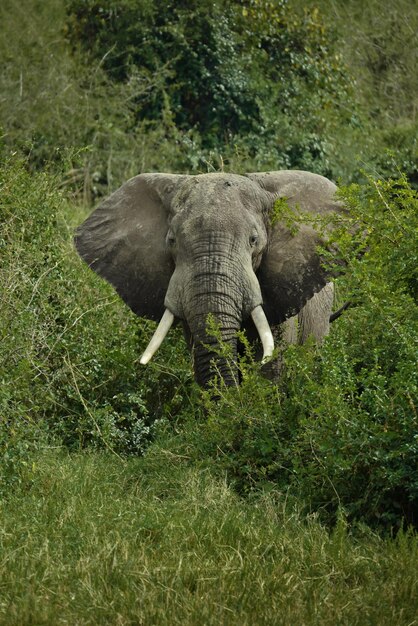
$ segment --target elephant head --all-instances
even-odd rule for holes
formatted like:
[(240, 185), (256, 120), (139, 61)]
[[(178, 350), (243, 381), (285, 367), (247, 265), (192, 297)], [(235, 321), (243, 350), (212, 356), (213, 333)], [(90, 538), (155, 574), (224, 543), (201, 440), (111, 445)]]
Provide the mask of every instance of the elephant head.
[(207, 332), (207, 318), (210, 313), (219, 326), (222, 340), (230, 344), (234, 355), (237, 347), (236, 332), (245, 324), (255, 324), (261, 338), (266, 359), (273, 353), (273, 340), (269, 325), (279, 324), (298, 312), (328, 282), (317, 251), (320, 237), (308, 220), (294, 231), (283, 221), (272, 219), (276, 199), (286, 198), (288, 205), (303, 215), (319, 216), (341, 210), (335, 196), (336, 186), (324, 177), (303, 171), (278, 171), (269, 173), (256, 173), (243, 176), (223, 173), (198, 175), (142, 174), (131, 179), (104, 201), (77, 230), (75, 241), (78, 252), (91, 268), (113, 285), (118, 293), (135, 313), (161, 322), (141, 360), (146, 364), (160, 344), (174, 319), (182, 320), (194, 357), (195, 376), (200, 385), (206, 385), (213, 375), (211, 364), (215, 358), (216, 368), (227, 384), (234, 383), (235, 375), (228, 362), (216, 355), (216, 339)]

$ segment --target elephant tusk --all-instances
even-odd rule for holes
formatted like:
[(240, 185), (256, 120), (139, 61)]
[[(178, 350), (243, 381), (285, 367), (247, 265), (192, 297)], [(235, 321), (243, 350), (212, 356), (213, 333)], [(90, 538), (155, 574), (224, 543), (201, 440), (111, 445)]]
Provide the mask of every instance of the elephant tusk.
[(266, 362), (272, 357), (274, 349), (274, 341), (272, 333), (268, 322), (262, 307), (263, 306), (259, 305), (253, 309), (251, 313), (251, 316), (258, 332), (262, 343), (263, 349), (263, 354), (262, 363)]
[(152, 358), (160, 346), (167, 334), (174, 320), (174, 315), (167, 309), (166, 309), (153, 336), (150, 341), (147, 347), (142, 355), (140, 359), (140, 364), (144, 365), (148, 363)]

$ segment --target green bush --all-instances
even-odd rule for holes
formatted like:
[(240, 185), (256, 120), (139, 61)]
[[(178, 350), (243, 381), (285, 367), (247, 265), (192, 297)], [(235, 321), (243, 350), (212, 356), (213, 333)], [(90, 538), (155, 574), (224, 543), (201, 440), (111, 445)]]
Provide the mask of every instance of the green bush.
[[(162, 350), (167, 368), (139, 368), (138, 358), (152, 331), (152, 325), (133, 316), (115, 295), (111, 288), (95, 276), (79, 259), (72, 246), (72, 226), (82, 218), (59, 190), (60, 178), (47, 172), (33, 174), (28, 171), (26, 161), (15, 156), (3, 158), (1, 165), (0, 193), (0, 282), (2, 289), (0, 304), (0, 408), (1, 426), (0, 445), (11, 461), (23, 459), (25, 446), (43, 442), (48, 435), (72, 448), (93, 445), (125, 453), (141, 453), (153, 435), (158, 422), (176, 415), (187, 401), (188, 386), (191, 379), (188, 361), (184, 361), (182, 345), (177, 334)], [(170, 371), (170, 363), (176, 362), (175, 373)]]
[[(336, 281), (341, 298), (350, 298), (355, 305), (334, 323), (330, 335), (321, 348), (310, 345), (287, 348), (284, 374), (278, 386), (263, 380), (247, 355), (241, 363), (242, 383), (238, 390), (217, 386), (215, 403), (206, 395), (206, 416), (197, 432), (188, 433), (198, 458), (207, 456), (220, 471), (225, 471), (241, 492), (273, 487), (299, 494), (311, 510), (322, 511), (325, 520), (333, 520), (338, 509), (342, 507), (350, 518), (381, 526), (400, 525), (403, 519), (416, 524), (418, 519), (418, 444), (417, 425), (418, 375), (416, 366), (418, 327), (417, 302), (417, 197), (403, 177), (396, 181), (369, 180), (368, 186), (351, 186), (342, 194), (350, 209), (350, 218), (344, 216), (341, 231), (336, 233), (340, 256), (347, 265), (346, 273)], [(347, 220), (357, 225), (357, 236), (347, 236)]]
[[(186, 3), (139, 0), (100, 1), (68, 0), (67, 35), (75, 50), (81, 49), (89, 62), (101, 62), (112, 82), (129, 84), (134, 75), (150, 87), (136, 98), (136, 119), (153, 123), (157, 127), (169, 116), (177, 132), (177, 141), (187, 147), (187, 152), (178, 164), (191, 170), (204, 167), (221, 154), (228, 167), (256, 169), (304, 168), (339, 175), (343, 167), (335, 139), (336, 129), (352, 125), (356, 109), (353, 85), (331, 32), (325, 28), (318, 10), (307, 12), (302, 16), (295, 14), (285, 0), (274, 3), (263, 0), (235, 1), (231, 3), (196, 1)], [(335, 164), (329, 157), (332, 151), (336, 160)]]

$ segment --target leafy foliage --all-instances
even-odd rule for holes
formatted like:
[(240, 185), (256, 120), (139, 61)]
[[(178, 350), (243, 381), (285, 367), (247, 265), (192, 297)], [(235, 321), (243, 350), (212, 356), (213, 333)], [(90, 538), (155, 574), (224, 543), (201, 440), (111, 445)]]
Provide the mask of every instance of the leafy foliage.
[[(286, 491), (290, 487), (301, 495), (310, 508), (322, 511), (325, 519), (331, 519), (342, 506), (350, 517), (381, 525), (397, 525), (403, 518), (416, 523), (418, 512), (418, 448), (417, 425), (418, 376), (416, 367), (418, 328), (417, 290), (417, 197), (403, 177), (394, 181), (370, 180), (368, 186), (352, 186), (341, 194), (350, 208), (350, 217), (342, 217), (344, 223), (334, 236), (347, 269), (337, 282), (341, 297), (350, 298), (354, 304), (335, 325), (321, 350), (314, 346), (292, 347), (287, 350), (283, 377), (278, 387), (262, 379), (247, 354), (240, 364), (243, 374), (240, 389), (232, 390), (218, 385), (215, 391), (218, 398), (215, 403), (207, 396), (207, 418), (193, 439), (230, 477), (241, 491), (247, 492), (255, 486), (267, 488), (275, 485)], [(350, 236), (347, 222), (357, 224), (357, 236)]]
[(257, 164), (262, 160), (266, 167), (303, 167), (317, 171), (331, 171), (326, 144), (330, 141), (336, 115), (341, 123), (351, 123), (345, 112), (348, 100), (355, 107), (350, 79), (333, 40), (324, 26), (316, 9), (301, 18), (292, 13), (285, 1), (273, 3), (262, 0), (229, 3), (196, 1), (192, 3), (156, 2), (150, 3), (144, 0), (90, 1), (71, 0), (68, 4), (68, 37), (75, 47), (80, 46), (96, 61), (100, 59), (112, 80), (129, 82), (133, 72), (145, 77), (159, 75), (165, 77), (156, 89), (147, 90), (137, 101), (136, 119), (161, 121), (168, 106), (175, 126), (183, 133), (193, 133), (205, 149), (235, 149)]
[(152, 435), (158, 422), (176, 414), (187, 398), (184, 388), (190, 376), (189, 366), (182, 361), (173, 345), (167, 345), (166, 360), (168, 366), (174, 359), (178, 365), (175, 374), (151, 368), (140, 372), (136, 366), (140, 352), (151, 330), (149, 323), (133, 318), (105, 284), (97, 280), (91, 271), (79, 261), (71, 245), (73, 209), (57, 189), (59, 179), (47, 172), (32, 174), (27, 170), (25, 161), (15, 157), (3, 159), (0, 182), (1, 263), (0, 272), (2, 295), (0, 302), (0, 370), (1, 444), (3, 462), (24, 461), (24, 451), (38, 434), (40, 445), (48, 432), (71, 447), (82, 448), (88, 444), (119, 451), (140, 453)]
[[(290, 167), (307, 169), (347, 181), (361, 179), (358, 161), (391, 176), (396, 175), (395, 161), (407, 174), (411, 182), (416, 181), (417, 150), (415, 104), (417, 90), (413, 75), (416, 28), (403, 16), (415, 14), (410, 0), (396, 0), (383, 9), (375, 4), (365, 12), (356, 0), (350, 0), (336, 12), (335, 5), (316, 3), (311, 7), (294, 0), (253, 0), (180, 3), (143, 0), (44, 0), (27, 0), (24, 7), (11, 0), (4, 0), (0, 7), (0, 57), (2, 61), (0, 119), (7, 145), (27, 152), (32, 167), (39, 168), (47, 161), (60, 163), (60, 153), (71, 145), (81, 156), (69, 165), (65, 183), (88, 203), (140, 171), (252, 171)], [(369, 58), (379, 49), (386, 62), (368, 67)], [(386, 153), (387, 147), (396, 153), (396, 161)], [(373, 35), (380, 32), (377, 49)]]

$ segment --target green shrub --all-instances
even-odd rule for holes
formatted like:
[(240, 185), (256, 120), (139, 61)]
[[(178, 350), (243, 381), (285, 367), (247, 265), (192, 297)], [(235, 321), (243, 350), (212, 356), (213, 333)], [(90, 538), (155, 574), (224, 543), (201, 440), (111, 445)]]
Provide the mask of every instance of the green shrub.
[[(353, 86), (331, 32), (325, 28), (317, 9), (297, 16), (285, 1), (273, 3), (262, 0), (229, 3), (196, 1), (186, 3), (139, 0), (100, 1), (68, 0), (67, 35), (75, 50), (81, 49), (90, 63), (101, 61), (111, 81), (128, 84), (135, 75), (150, 87), (136, 98), (136, 119), (159, 125), (169, 115), (178, 135), (177, 141), (188, 149), (177, 166), (189, 169), (205, 168), (222, 155), (227, 167), (257, 169), (303, 168), (339, 175), (343, 166), (329, 159), (336, 129), (350, 125), (356, 109)], [(339, 148), (333, 151), (338, 161)], [(158, 84), (152, 79), (160, 76)]]
[[(81, 262), (72, 246), (72, 224), (79, 219), (59, 189), (60, 179), (47, 172), (33, 174), (28, 171), (25, 160), (13, 156), (4, 158), (1, 168), (0, 222), (1, 226), (0, 252), (1, 256), (0, 277), (2, 292), (0, 303), (0, 381), (0, 402), (2, 430), (1, 442), (7, 447), (7, 432), (20, 445), (26, 431), (38, 429), (39, 437), (46, 432), (72, 448), (91, 444), (121, 452), (141, 453), (152, 437), (158, 421), (174, 416), (186, 403), (191, 378), (190, 368), (177, 333), (163, 348), (162, 357), (168, 368), (139, 368), (138, 358), (152, 331), (152, 325), (133, 316), (105, 283), (100, 280)], [(171, 371), (170, 366), (174, 361), (177, 367)]]
[(338, 508), (343, 507), (350, 518), (386, 526), (401, 524), (403, 519), (416, 524), (418, 519), (418, 446), (417, 425), (418, 375), (416, 366), (418, 327), (417, 302), (417, 197), (403, 178), (394, 181), (370, 180), (368, 186), (354, 186), (345, 190), (343, 196), (351, 211), (349, 220), (357, 224), (357, 236), (347, 236), (347, 223), (335, 237), (342, 257), (347, 265), (346, 273), (336, 281), (341, 298), (350, 298), (355, 305), (334, 323), (330, 335), (320, 349), (311, 344), (287, 348), (284, 374), (278, 386), (263, 380), (247, 355), (241, 363), (242, 383), (238, 390), (216, 387), (217, 401), (206, 398), (206, 416), (197, 432), (189, 433), (198, 459), (206, 454), (221, 471), (225, 471), (241, 492), (251, 491), (255, 487), (275, 487), (298, 494), (311, 510), (322, 511), (324, 519), (333, 520)]

